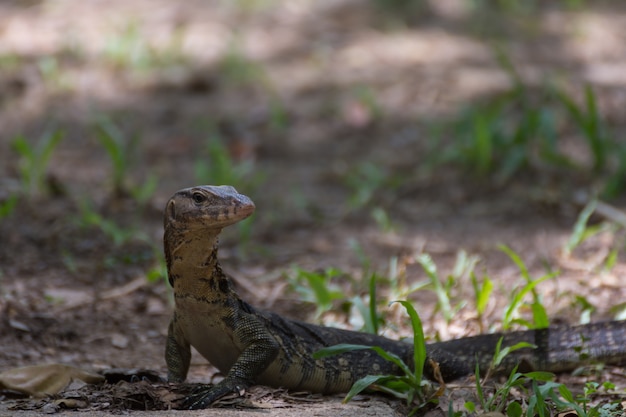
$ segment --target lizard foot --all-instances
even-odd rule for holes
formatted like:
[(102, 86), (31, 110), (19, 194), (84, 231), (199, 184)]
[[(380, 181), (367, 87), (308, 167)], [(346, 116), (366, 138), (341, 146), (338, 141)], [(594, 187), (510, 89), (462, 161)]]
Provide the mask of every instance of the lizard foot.
[(242, 396), (249, 384), (240, 384), (235, 381), (226, 379), (211, 387), (205, 386), (201, 386), (195, 389), (183, 402), (181, 408), (184, 409), (204, 409), (208, 407), (217, 400), (228, 394), (235, 393)]

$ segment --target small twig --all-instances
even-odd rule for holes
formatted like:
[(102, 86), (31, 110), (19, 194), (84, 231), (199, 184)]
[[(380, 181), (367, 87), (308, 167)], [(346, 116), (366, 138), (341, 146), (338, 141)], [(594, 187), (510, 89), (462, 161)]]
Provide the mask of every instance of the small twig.
[(596, 207), (596, 213), (611, 221), (620, 225), (621, 227), (626, 228), (626, 213), (623, 211), (613, 206), (603, 202), (598, 201)]
[(145, 276), (141, 276), (120, 287), (117, 287), (104, 292), (98, 297), (90, 297), (73, 304), (62, 307), (56, 311), (60, 312), (67, 311), (88, 305), (98, 301), (114, 299), (128, 295), (147, 285), (148, 281)]
[[(614, 206), (601, 201), (597, 199), (596, 204), (594, 212), (599, 215), (608, 220), (618, 224), (626, 229), (626, 212), (623, 211)], [(574, 201), (577, 205), (584, 206), (588, 203), (590, 198), (588, 194), (584, 192), (581, 192), (574, 196)]]
[(145, 276), (141, 276), (120, 287), (117, 287), (107, 291), (104, 291), (99, 298), (101, 300), (105, 300), (117, 298), (127, 295), (147, 285), (148, 281)]

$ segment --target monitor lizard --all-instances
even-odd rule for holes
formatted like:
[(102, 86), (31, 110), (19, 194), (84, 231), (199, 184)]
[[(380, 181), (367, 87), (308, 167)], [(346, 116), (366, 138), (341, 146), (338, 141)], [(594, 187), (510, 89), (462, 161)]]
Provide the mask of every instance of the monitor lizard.
[[(254, 212), (255, 206), (251, 199), (239, 193), (231, 186), (198, 186), (177, 191), (168, 202), (164, 214), (164, 248), (169, 282), (173, 288), (175, 308), (168, 330), (165, 353), (169, 381), (178, 383), (185, 380), (189, 369), (192, 346), (226, 376), (223, 380), (212, 386), (203, 386), (185, 400), (184, 407), (194, 409), (207, 407), (216, 400), (230, 393), (239, 393), (254, 384), (324, 393), (347, 392), (355, 381), (366, 375), (396, 374), (401, 371), (372, 350), (358, 350), (314, 360), (313, 353), (322, 348), (342, 343), (378, 346), (399, 356), (408, 364), (412, 363), (413, 345), (371, 334), (321, 326), (286, 318), (274, 313), (257, 309), (241, 299), (235, 291), (230, 278), (222, 271), (218, 259), (218, 236), (223, 228), (245, 219)], [(517, 365), (528, 370), (542, 370), (555, 372), (571, 370), (588, 360), (617, 364), (626, 363), (626, 321), (613, 321), (585, 325), (489, 334), (427, 344), (427, 364), (424, 375), (434, 379), (434, 367), (440, 371), (442, 380), (448, 381), (473, 373), (477, 363), (484, 371), (489, 365), (500, 337), (504, 348), (523, 341), (537, 346), (518, 350), (506, 356), (500, 371), (509, 372)]]

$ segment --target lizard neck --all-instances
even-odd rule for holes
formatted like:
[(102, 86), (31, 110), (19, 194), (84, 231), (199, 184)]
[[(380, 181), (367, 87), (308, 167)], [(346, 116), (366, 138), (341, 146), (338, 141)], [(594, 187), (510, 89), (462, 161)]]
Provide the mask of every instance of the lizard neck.
[(170, 285), (174, 288), (175, 295), (192, 295), (210, 299), (229, 294), (231, 290), (230, 281), (222, 271), (218, 259), (218, 235), (222, 229), (178, 230), (167, 226), (164, 237), (165, 254)]

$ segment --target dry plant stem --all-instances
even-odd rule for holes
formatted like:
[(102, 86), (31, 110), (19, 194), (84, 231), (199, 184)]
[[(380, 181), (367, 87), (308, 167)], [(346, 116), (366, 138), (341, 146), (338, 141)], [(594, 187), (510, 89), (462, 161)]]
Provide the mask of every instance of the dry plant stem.
[(92, 304), (96, 301), (110, 300), (126, 296), (142, 288), (148, 284), (148, 281), (144, 275), (136, 278), (124, 285), (104, 292), (98, 297), (91, 297), (74, 304), (66, 306), (55, 311), (62, 312), (71, 310)]

